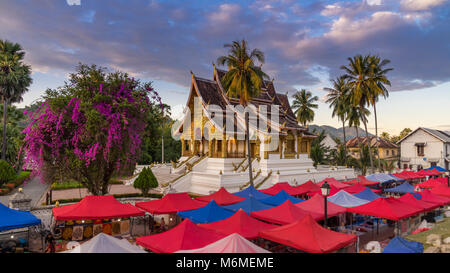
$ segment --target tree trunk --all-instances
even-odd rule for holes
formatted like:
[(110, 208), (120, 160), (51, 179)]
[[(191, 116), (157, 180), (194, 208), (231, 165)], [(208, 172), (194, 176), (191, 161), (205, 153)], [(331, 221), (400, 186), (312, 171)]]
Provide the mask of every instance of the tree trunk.
[(249, 112), (246, 112), (245, 115), (246, 128), (247, 148), (248, 157), (249, 167), (248, 165), (249, 177), (250, 185), (253, 186), (254, 186), (253, 182), (252, 173), (251, 154), (250, 136), (249, 131)]
[(345, 153), (347, 151), (346, 146), (346, 135), (345, 126), (345, 122), (343, 119), (343, 129), (344, 143), (344, 147)]
[(7, 101), (5, 97), (3, 100), (3, 131), (2, 148), (2, 160), (6, 160), (6, 130), (7, 122), (6, 124), (7, 112)]
[[(378, 137), (377, 122), (377, 118), (376, 105), (374, 102), (373, 106), (374, 110), (375, 126), (376, 134), (376, 138), (377, 142), (379, 141)], [(379, 149), (377, 151), (377, 157), (378, 161), (377, 163), (379, 171), (381, 171), (381, 167), (380, 163), (381, 164), (380, 160)]]
[(368, 141), (369, 152), (369, 156), (371, 167), (372, 174), (373, 173), (375, 173), (374, 168), (373, 160), (372, 156), (371, 145), (368, 134), (367, 125), (368, 124), (364, 121), (363, 121), (365, 128), (366, 133), (366, 137)]
[(355, 126), (356, 136), (358, 140), (359, 137), (359, 133), (358, 128), (359, 127)]

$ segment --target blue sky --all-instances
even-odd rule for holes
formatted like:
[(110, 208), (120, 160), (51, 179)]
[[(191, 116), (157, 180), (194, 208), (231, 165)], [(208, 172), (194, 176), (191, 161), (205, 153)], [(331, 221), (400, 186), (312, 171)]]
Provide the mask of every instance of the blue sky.
[[(388, 74), (392, 83), (389, 99), (380, 101), (377, 109), (380, 129), (396, 135), (405, 127), (415, 128), (419, 126), (450, 130), (450, 30), (450, 4), (448, 0), (358, 0), (348, 1), (310, 0), (296, 1), (292, 0), (218, 1), (205, 0), (187, 1), (113, 0), (109, 1), (81, 0), (3, 0), (0, 4), (0, 38), (20, 43), (27, 52), (26, 62), (32, 66), (34, 82), (20, 106), (29, 104), (40, 97), (45, 89), (61, 86), (79, 62), (96, 64), (125, 71), (138, 78), (152, 81), (165, 103), (172, 106), (174, 116), (178, 116), (188, 97), (191, 69), (197, 76), (212, 78), (212, 64), (217, 57), (226, 53), (223, 44), (245, 38), (251, 46), (261, 49), (266, 55), (265, 71), (273, 78), (277, 92), (291, 94), (302, 87), (323, 99), (326, 94), (322, 88), (330, 86), (330, 80), (342, 74), (340, 66), (346, 64), (347, 58), (359, 54), (377, 54), (390, 60), (394, 70)], [(325, 103), (320, 101), (314, 124), (340, 126)], [(369, 131), (373, 132), (373, 118), (369, 124)]]

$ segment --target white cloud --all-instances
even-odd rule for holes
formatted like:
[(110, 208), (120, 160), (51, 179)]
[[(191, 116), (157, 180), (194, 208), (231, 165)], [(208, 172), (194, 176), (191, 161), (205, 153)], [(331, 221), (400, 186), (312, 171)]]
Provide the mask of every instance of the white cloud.
[(74, 5), (81, 5), (81, 0), (66, 0), (67, 4), (71, 6)]
[(448, 2), (448, 0), (402, 0), (400, 4), (403, 9), (411, 11), (424, 11), (438, 6), (446, 2)]

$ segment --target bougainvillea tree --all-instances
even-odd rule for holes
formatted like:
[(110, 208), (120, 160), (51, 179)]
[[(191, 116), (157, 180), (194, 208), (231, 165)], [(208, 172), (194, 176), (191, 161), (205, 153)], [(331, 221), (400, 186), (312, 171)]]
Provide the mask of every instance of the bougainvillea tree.
[(24, 151), (26, 155), (25, 163), (33, 169), (35, 174), (40, 176), (44, 181), (49, 183), (70, 179), (74, 179), (82, 183), (93, 195), (102, 195), (108, 193), (108, 186), (111, 176), (123, 169), (135, 165), (140, 148), (141, 136), (144, 132), (150, 107), (156, 103), (162, 104), (160, 98), (149, 83), (143, 83), (130, 77), (124, 72), (107, 72), (105, 68), (101, 68), (94, 65), (90, 66), (80, 64), (75, 73), (71, 74), (65, 85), (55, 90), (48, 89), (43, 97), (44, 101), (38, 110), (26, 114), (30, 117), (30, 124), (25, 130)]

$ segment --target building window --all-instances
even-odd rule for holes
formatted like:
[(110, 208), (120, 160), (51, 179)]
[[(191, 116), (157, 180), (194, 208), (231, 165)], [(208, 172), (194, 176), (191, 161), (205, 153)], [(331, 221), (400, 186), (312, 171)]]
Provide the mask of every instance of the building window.
[(386, 156), (389, 156), (389, 150), (386, 150)]
[(417, 155), (420, 156), (424, 156), (424, 146), (422, 145), (418, 145), (417, 148)]

